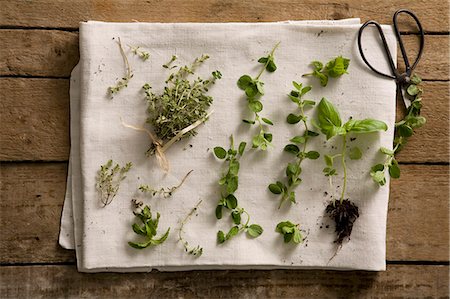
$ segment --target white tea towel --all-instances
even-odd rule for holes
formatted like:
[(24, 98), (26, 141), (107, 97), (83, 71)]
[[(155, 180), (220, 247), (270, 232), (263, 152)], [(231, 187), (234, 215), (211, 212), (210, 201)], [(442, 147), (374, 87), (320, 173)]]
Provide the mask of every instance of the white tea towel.
[[(80, 25), (80, 48), (79, 107), (72, 107), (72, 115), (79, 109), (79, 136), (72, 132), (71, 167), (72, 201), (75, 245), (79, 271), (147, 271), (153, 268), (162, 270), (268, 268), (323, 268), (385, 270), (385, 247), (386, 219), (389, 187), (378, 188), (371, 180), (367, 170), (381, 158), (377, 153), (380, 146), (391, 148), (395, 115), (395, 83), (372, 75), (359, 57), (356, 41), (359, 25), (286, 23), (175, 24), (113, 23), (87, 22)], [(282, 150), (291, 137), (302, 133), (297, 126), (286, 125), (285, 117), (296, 108), (285, 95), (291, 90), (292, 79), (313, 85), (310, 97), (317, 101), (324, 96), (339, 108), (342, 119), (371, 117), (385, 121), (390, 128), (387, 132), (358, 136), (354, 143), (364, 150), (363, 159), (349, 162), (349, 180), (348, 197), (360, 206), (361, 215), (355, 223), (351, 241), (345, 244), (336, 257), (328, 262), (335, 250), (333, 224), (323, 213), (328, 198), (323, 194), (339, 194), (341, 176), (336, 177), (334, 188), (330, 188), (322, 172), (322, 160), (304, 162), (302, 183), (297, 189), (298, 204), (277, 210), (278, 198), (267, 191), (267, 185), (283, 176), (284, 168), (291, 157)], [(146, 135), (124, 127), (119, 120), (139, 126), (145, 124), (146, 114), (141, 86), (148, 81), (159, 92), (169, 72), (161, 67), (175, 53), (181, 63), (187, 63), (204, 53), (211, 57), (197, 72), (204, 77), (218, 68), (224, 76), (209, 92), (214, 98), (214, 113), (206, 123), (198, 128), (198, 136), (177, 142), (167, 153), (171, 166), (170, 176), (164, 177), (154, 158), (144, 156), (150, 142)], [(282, 42), (274, 55), (279, 69), (275, 73), (263, 73), (266, 93), (262, 100), (264, 107), (262, 114), (275, 122), (272, 132), (274, 147), (265, 152), (250, 151), (241, 159), (240, 186), (236, 193), (240, 203), (251, 215), (251, 223), (259, 223), (265, 230), (259, 238), (251, 240), (242, 234), (222, 245), (216, 243), (216, 231), (231, 227), (227, 219), (215, 220), (214, 209), (220, 196), (218, 182), (224, 165), (214, 158), (210, 149), (218, 145), (228, 147), (230, 133), (237, 139), (249, 142), (256, 129), (241, 122), (248, 114), (242, 91), (237, 88), (236, 81), (243, 74), (255, 75), (261, 66), (255, 61), (266, 53), (278, 42)], [(173, 186), (191, 169), (195, 170), (171, 199), (143, 199), (161, 214), (160, 231), (172, 227), (170, 238), (160, 246), (139, 250), (129, 247), (127, 241), (137, 240), (130, 226), (136, 220), (131, 211), (130, 199), (137, 196), (137, 185), (146, 183), (156, 186)], [(113, 202), (105, 208), (101, 207), (95, 187), (97, 169), (109, 159), (124, 164), (130, 160), (134, 165)], [(330, 81), (323, 89), (314, 78), (301, 78), (301, 74), (311, 72), (310, 61), (315, 60), (326, 61), (340, 54), (351, 59), (349, 74)], [(144, 62), (126, 50), (134, 75), (128, 86), (111, 100), (106, 91), (124, 72), (124, 65), (116, 41), (117, 36), (127, 45), (140, 46), (150, 52), (150, 59)], [(176, 236), (179, 223), (200, 198), (204, 201), (197, 215), (185, 227), (185, 235), (190, 244), (200, 244), (205, 250), (199, 259), (186, 254)], [(274, 231), (276, 224), (284, 219), (300, 224), (307, 232), (307, 243), (298, 246), (284, 245), (280, 235)], [(373, 62), (385, 66), (385, 60), (375, 35), (366, 34), (365, 44)], [(327, 142), (321, 135), (308, 146), (324, 154), (332, 151), (336, 141)], [(384, 26), (390, 48), (395, 49), (395, 38), (391, 28)], [(70, 230), (70, 217), (64, 217), (63, 226)], [(70, 241), (60, 242), (70, 247)]]

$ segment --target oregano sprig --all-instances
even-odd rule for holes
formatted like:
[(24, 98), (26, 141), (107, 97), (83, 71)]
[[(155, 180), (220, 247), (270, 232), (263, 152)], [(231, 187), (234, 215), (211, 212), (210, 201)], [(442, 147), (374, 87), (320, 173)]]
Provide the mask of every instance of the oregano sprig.
[(347, 70), (349, 66), (350, 59), (342, 57), (343, 56), (339, 56), (326, 63), (325, 68), (322, 62), (318, 61), (313, 61), (311, 64), (314, 69), (312, 73), (301, 75), (304, 77), (309, 76), (313, 76), (319, 79), (320, 85), (324, 87), (328, 85), (329, 77), (337, 78), (347, 73)]
[(125, 166), (121, 167), (118, 163), (114, 163), (113, 160), (108, 160), (105, 164), (100, 166), (100, 169), (97, 174), (96, 180), (96, 188), (100, 195), (100, 200), (104, 207), (110, 204), (116, 195), (119, 189), (121, 183), (126, 177), (126, 173), (132, 168), (132, 163), (128, 162)]
[[(326, 135), (327, 140), (336, 136), (341, 136), (342, 140), (341, 148), (341, 152), (333, 156), (325, 155), (325, 161), (328, 167), (324, 169), (325, 175), (330, 175), (330, 168), (334, 171), (333, 175), (336, 174), (334, 163), (334, 158), (340, 158), (343, 171), (343, 181), (341, 194), (338, 201), (334, 198), (326, 207), (326, 213), (335, 221), (337, 238), (335, 242), (339, 245), (342, 245), (343, 241), (349, 238), (351, 234), (353, 225), (356, 220), (359, 216), (359, 211), (357, 206), (353, 202), (346, 198), (347, 178), (347, 170), (346, 159), (348, 154), (347, 147), (347, 138), (350, 133), (359, 134), (366, 134), (379, 131), (387, 131), (387, 126), (384, 122), (370, 118), (361, 120), (350, 119), (345, 123), (342, 122), (340, 115), (338, 111), (331, 102), (323, 97), (318, 106), (318, 125), (322, 133)], [(354, 158), (361, 158), (360, 151), (352, 155)]]
[(290, 221), (283, 221), (279, 223), (278, 223), (276, 227), (275, 231), (283, 235), (284, 243), (287, 243), (292, 242), (295, 244), (299, 244), (303, 242), (304, 240), (300, 228), (300, 224), (295, 224)]
[(321, 155), (316, 151), (307, 151), (307, 144), (309, 139), (319, 135), (319, 134), (309, 129), (307, 122), (307, 117), (305, 114), (305, 109), (315, 106), (315, 101), (303, 99), (303, 96), (311, 90), (310, 86), (303, 86), (303, 84), (293, 81), (293, 85), (295, 89), (290, 92), (289, 99), (296, 104), (299, 110), (299, 114), (291, 113), (287, 116), (287, 122), (294, 125), (300, 122), (304, 126), (303, 134), (294, 137), (290, 140), (292, 143), (285, 146), (284, 150), (294, 155), (295, 155), (296, 160), (288, 164), (285, 171), (287, 180), (286, 184), (280, 181), (273, 183), (268, 186), (269, 190), (274, 194), (281, 195), (280, 203), (278, 208), (281, 208), (282, 205), (288, 198), (291, 203), (296, 203), (296, 197), (294, 189), (302, 182), (300, 175), (302, 171), (301, 165), (304, 159), (317, 159)]
[(395, 179), (400, 177), (400, 167), (394, 156), (399, 153), (406, 144), (409, 138), (414, 134), (414, 130), (423, 126), (426, 122), (425, 117), (421, 116), (422, 100), (422, 96), (423, 90), (420, 85), (422, 81), (420, 77), (414, 74), (411, 78), (409, 83), (406, 88), (406, 92), (405, 96), (411, 101), (411, 105), (407, 109), (405, 117), (395, 124), (394, 141), (392, 150), (382, 147), (379, 151), (385, 155), (385, 161), (381, 164), (377, 164), (372, 167), (370, 173), (373, 180), (381, 186), (386, 184), (385, 172), (388, 170), (389, 176)]
[[(263, 232), (263, 228), (257, 224), (250, 224), (250, 215), (246, 210), (238, 205), (238, 200), (234, 194), (238, 188), (239, 179), (238, 178), (240, 167), (239, 159), (243, 156), (246, 146), (246, 142), (241, 142), (238, 147), (238, 149), (235, 149), (233, 136), (230, 137), (231, 147), (227, 150), (219, 146), (214, 148), (214, 154), (218, 159), (223, 160), (227, 163), (227, 170), (219, 181), (219, 183), (222, 187), (222, 194), (215, 211), (217, 220), (223, 218), (223, 209), (230, 210), (230, 215), (234, 224), (228, 232), (224, 233), (222, 230), (218, 231), (217, 236), (218, 243), (222, 243), (245, 231), (247, 235), (253, 238), (260, 236)], [(246, 216), (246, 222), (242, 224), (242, 215)]]
[(193, 214), (197, 212), (198, 208), (202, 202), (202, 200), (200, 200), (190, 212), (184, 219), (181, 223), (178, 236), (179, 237), (179, 241), (183, 244), (185, 252), (192, 255), (197, 257), (201, 256), (203, 252), (203, 248), (199, 245), (194, 246), (196, 247), (191, 247), (187, 241), (183, 238), (183, 230), (184, 226), (189, 220), (192, 216)]
[(157, 213), (156, 218), (153, 218), (150, 206), (146, 205), (143, 208), (139, 207), (143, 204), (136, 204), (136, 201), (132, 201), (134, 202), (136, 210), (132, 212), (141, 222), (142, 224), (133, 223), (132, 227), (133, 231), (137, 234), (141, 236), (145, 237), (146, 241), (142, 242), (128, 242), (129, 246), (138, 249), (143, 249), (148, 247), (162, 244), (168, 237), (170, 230), (170, 226), (167, 230), (160, 238), (156, 238), (160, 215), (161, 214)]
[(243, 122), (252, 125), (257, 124), (259, 128), (259, 133), (252, 138), (252, 148), (259, 148), (265, 151), (272, 141), (272, 134), (265, 129), (265, 125), (273, 125), (273, 122), (269, 118), (261, 117), (259, 113), (263, 110), (263, 105), (260, 98), (264, 95), (264, 83), (260, 78), (265, 70), (269, 72), (275, 72), (277, 68), (274, 57), (275, 51), (281, 42), (278, 42), (267, 56), (262, 57), (258, 59), (258, 63), (264, 64), (257, 76), (253, 78), (249, 75), (244, 75), (240, 77), (237, 83), (238, 87), (242, 90), (244, 90), (248, 103), (248, 107), (254, 114), (254, 119), (250, 120), (244, 119)]

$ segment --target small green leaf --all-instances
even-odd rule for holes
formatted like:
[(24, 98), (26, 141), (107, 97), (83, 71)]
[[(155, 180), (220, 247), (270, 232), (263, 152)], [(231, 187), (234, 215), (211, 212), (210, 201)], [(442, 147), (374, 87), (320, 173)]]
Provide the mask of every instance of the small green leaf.
[(413, 84), (410, 84), (407, 89), (407, 93), (412, 96), (413, 96), (417, 95), (420, 91), (420, 90), (417, 85)]
[(236, 176), (232, 176), (234, 177), (229, 178), (227, 182), (227, 192), (231, 194), (235, 192), (238, 188), (238, 177)]
[(289, 140), (292, 142), (298, 144), (303, 144), (307, 141), (306, 140), (304, 136), (296, 136), (291, 139)]
[(285, 146), (284, 151), (291, 153), (295, 155), (297, 155), (300, 151), (300, 149), (294, 144), (289, 144)]
[(299, 230), (297, 229), (295, 229), (292, 240), (295, 244), (298, 244), (302, 242), (303, 240), (302, 241), (302, 236)]
[(247, 230), (247, 233), (250, 237), (255, 238), (259, 236), (263, 233), (263, 228), (259, 225), (257, 224), (253, 224), (249, 226)]
[(294, 86), (297, 91), (301, 92), (302, 88), (302, 83), (298, 83), (294, 81), (292, 81), (293, 86)]
[(333, 159), (332, 157), (328, 155), (324, 155), (324, 159), (327, 166), (332, 167), (333, 165)]
[(411, 137), (413, 134), (413, 129), (409, 126), (405, 124), (397, 128), (400, 135), (400, 136), (405, 137)]
[(272, 58), (271, 61), (270, 59), (266, 66), (266, 70), (270, 72), (275, 72), (277, 68), (277, 67), (274, 61), (273, 60)]
[(224, 243), (225, 241), (225, 236), (223, 231), (218, 231), (217, 236), (217, 240), (219, 244)]
[(239, 144), (238, 151), (240, 156), (242, 156), (245, 150), (246, 144), (246, 142), (242, 142)]
[(258, 59), (258, 62), (264, 64), (268, 61), (268, 57), (262, 57)]
[(268, 187), (270, 191), (274, 194), (280, 194), (282, 193), (282, 189), (276, 184), (270, 184)]
[(245, 93), (248, 98), (253, 98), (257, 96), (258, 94), (258, 92), (257, 85), (252, 83), (247, 87), (245, 89)]
[(263, 134), (265, 141), (266, 139), (269, 143), (272, 142), (273, 136), (271, 133), (265, 133)]
[(316, 151), (310, 151), (306, 153), (305, 156), (307, 158), (312, 159), (314, 160), (319, 158), (320, 157), (320, 153)]
[(243, 119), (242, 121), (245, 123), (249, 124), (253, 124), (252, 125), (256, 123), (255, 121)]
[(291, 191), (289, 195), (289, 199), (292, 203), (296, 203), (296, 199), (295, 192)]
[(230, 209), (234, 209), (236, 208), (238, 203), (237, 204), (237, 199), (233, 194), (229, 194), (226, 198), (226, 203), (228, 208)]
[(319, 133), (312, 131), (308, 130), (306, 133), (307, 136), (314, 137), (319, 136)]
[(231, 216), (233, 220), (234, 223), (238, 225), (241, 223), (241, 213), (237, 211), (232, 211)]
[(316, 71), (321, 71), (323, 68), (323, 63), (319, 61), (314, 61), (311, 63)]
[(237, 83), (238, 87), (242, 90), (245, 90), (253, 81), (253, 79), (248, 75), (244, 75), (240, 77)]
[(299, 122), (302, 118), (301, 117), (291, 113), (287, 117), (287, 122), (290, 124), (295, 124)]
[(220, 147), (215, 147), (214, 149), (214, 153), (217, 158), (221, 159), (225, 159), (225, 158), (227, 154), (226, 150), (224, 148)]
[(239, 227), (237, 226), (233, 226), (230, 230), (225, 237), (226, 240), (228, 240), (237, 235), (239, 231)]
[(253, 100), (248, 103), (248, 106), (251, 111), (257, 113), (263, 110), (263, 106), (261, 102), (257, 100)]
[(273, 122), (270, 120), (266, 118), (262, 118), (262, 121), (267, 124), (269, 125), (273, 125)]
[(361, 159), (362, 155), (362, 152), (359, 147), (352, 147), (349, 152), (349, 158), (353, 160), (356, 160)]
[(289, 177), (294, 176), (298, 176), (300, 174), (300, 170), (301, 168), (297, 165), (299, 164), (293, 163), (288, 163), (287, 167), (286, 168), (286, 176)]
[(237, 176), (239, 172), (240, 164), (238, 160), (232, 159), (229, 164), (229, 171), (230, 175), (235, 176)]
[(223, 205), (222, 207), (222, 205), (218, 205), (215, 210), (215, 214), (217, 219), (221, 219), (223, 217), (222, 212)]
[(396, 160), (393, 160), (391, 165), (389, 165), (389, 174), (392, 178), (396, 179), (400, 178), (400, 169), (398, 164)]
[(380, 152), (389, 156), (390, 156), (394, 155), (394, 151), (386, 148), (385, 147), (381, 147), (380, 150)]

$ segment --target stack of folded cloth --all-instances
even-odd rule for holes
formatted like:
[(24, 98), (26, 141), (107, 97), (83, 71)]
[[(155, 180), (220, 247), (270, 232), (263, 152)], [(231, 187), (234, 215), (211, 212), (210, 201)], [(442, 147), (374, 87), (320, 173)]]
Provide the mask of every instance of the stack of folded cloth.
[[(396, 87), (394, 82), (376, 76), (370, 72), (359, 56), (356, 40), (360, 25), (359, 18), (336, 21), (290, 21), (274, 23), (185, 23), (173, 24), (151, 23), (119, 23), (87, 22), (80, 24), (80, 63), (72, 72), (70, 91), (71, 125), (71, 151), (66, 195), (61, 223), (60, 242), (62, 247), (76, 250), (79, 271), (88, 272), (108, 271), (127, 272), (158, 270), (308, 268), (385, 270), (385, 245), (389, 182), (383, 188), (374, 183), (368, 173), (371, 166), (381, 161), (380, 147), (392, 148), (395, 108)], [(363, 158), (350, 163), (348, 195), (360, 208), (360, 216), (355, 223), (350, 242), (344, 244), (336, 256), (330, 260), (336, 250), (334, 224), (323, 212), (330, 195), (339, 194), (339, 175), (332, 190), (322, 171), (326, 164), (321, 160), (304, 162), (301, 186), (297, 187), (297, 204), (288, 204), (278, 211), (279, 199), (268, 191), (267, 185), (280, 179), (291, 156), (283, 152), (283, 148), (293, 136), (301, 134), (300, 127), (286, 124), (286, 116), (296, 108), (287, 96), (293, 80), (313, 86), (309, 97), (317, 102), (324, 96), (338, 107), (344, 121), (351, 117), (356, 119), (373, 118), (384, 121), (389, 127), (388, 131), (357, 138), (353, 143), (364, 150)], [(198, 134), (175, 143), (166, 153), (171, 166), (169, 174), (162, 172), (155, 158), (146, 156), (150, 141), (147, 134), (125, 127), (121, 121), (138, 126), (146, 126), (146, 106), (142, 86), (148, 81), (155, 91), (160, 91), (170, 71), (161, 67), (174, 53), (182, 63), (188, 63), (203, 54), (208, 54), (211, 58), (198, 69), (198, 74), (205, 78), (214, 70), (219, 69), (224, 76), (210, 90), (209, 94), (214, 98), (212, 115), (206, 123), (197, 128)], [(228, 147), (231, 133), (237, 141), (251, 141), (255, 128), (241, 122), (246, 116), (246, 99), (235, 83), (242, 74), (256, 75), (260, 68), (256, 60), (267, 53), (279, 41), (275, 57), (278, 68), (276, 72), (263, 74), (266, 92), (262, 100), (264, 107), (263, 114), (276, 123), (271, 129), (274, 146), (265, 152), (249, 152), (242, 158), (237, 195), (240, 204), (251, 214), (251, 222), (260, 224), (265, 230), (259, 238), (251, 239), (242, 234), (223, 244), (217, 244), (217, 230), (231, 228), (231, 221), (215, 219), (214, 210), (221, 195), (218, 183), (224, 164), (213, 157), (212, 149), (217, 146)], [(171, 227), (171, 232), (164, 244), (140, 250), (130, 247), (127, 243), (137, 238), (130, 225), (136, 221), (130, 201), (138, 197), (161, 214), (159, 226), (162, 232)], [(96, 188), (96, 177), (100, 166), (110, 159), (123, 165), (131, 160), (133, 165), (112, 203), (102, 208)], [(350, 59), (349, 73), (321, 88), (316, 78), (301, 78), (302, 74), (311, 72), (310, 62), (316, 60), (326, 62), (340, 54)], [(276, 223), (285, 220), (300, 223), (308, 239), (301, 245), (284, 244), (281, 235), (275, 231)], [(189, 170), (195, 170), (172, 197), (165, 199), (145, 197), (136, 190), (139, 185), (176, 186)], [(180, 222), (200, 199), (204, 202), (185, 227), (185, 239), (204, 248), (200, 258), (186, 254), (178, 238)], [(127, 86), (111, 99), (107, 91), (124, 73), (124, 62), (117, 43), (120, 37), (134, 75)], [(375, 31), (365, 35), (365, 49), (372, 63), (379, 68), (387, 67)], [(323, 135), (311, 140), (310, 148), (326, 154), (341, 144), (337, 138), (326, 143)], [(132, 54), (127, 45), (139, 46), (151, 54), (147, 62)], [(384, 25), (389, 48), (396, 50), (395, 37), (391, 28)]]

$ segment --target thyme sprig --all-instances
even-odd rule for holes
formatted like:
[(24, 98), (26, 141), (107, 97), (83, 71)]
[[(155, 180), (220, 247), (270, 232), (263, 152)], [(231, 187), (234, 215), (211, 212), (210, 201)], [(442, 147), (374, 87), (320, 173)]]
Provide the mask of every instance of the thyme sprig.
[(275, 72), (277, 68), (275, 63), (274, 54), (280, 43), (279, 41), (267, 56), (259, 58), (258, 62), (264, 64), (257, 76), (253, 78), (249, 75), (244, 75), (239, 78), (237, 84), (240, 89), (245, 91), (248, 103), (248, 107), (254, 114), (254, 119), (250, 120), (244, 119), (243, 122), (253, 125), (257, 123), (259, 128), (259, 133), (252, 138), (252, 148), (259, 148), (265, 151), (272, 141), (273, 135), (265, 129), (265, 125), (273, 125), (273, 123), (270, 119), (260, 116), (259, 114), (263, 109), (263, 105), (260, 98), (264, 95), (264, 82), (260, 78), (265, 70), (269, 72)]
[(274, 194), (281, 195), (280, 203), (278, 208), (281, 208), (282, 205), (288, 198), (291, 203), (296, 203), (296, 195), (294, 190), (302, 181), (300, 177), (302, 170), (301, 165), (304, 159), (317, 159), (321, 155), (316, 151), (307, 151), (307, 144), (310, 138), (320, 135), (319, 134), (309, 129), (307, 122), (307, 117), (305, 114), (305, 108), (313, 107), (316, 103), (311, 100), (303, 100), (303, 96), (311, 90), (310, 86), (303, 87), (302, 83), (300, 83), (293, 81), (293, 85), (295, 89), (290, 92), (289, 96), (290, 100), (298, 106), (299, 114), (290, 113), (287, 117), (287, 122), (290, 124), (296, 124), (300, 122), (303, 124), (304, 130), (303, 134), (294, 137), (290, 140), (292, 143), (285, 146), (284, 150), (295, 155), (296, 161), (287, 164), (286, 171), (287, 185), (280, 181), (273, 183), (268, 186), (269, 190)]
[(411, 101), (411, 105), (407, 109), (405, 117), (395, 124), (394, 141), (392, 150), (382, 147), (379, 151), (385, 155), (385, 159), (383, 163), (374, 165), (371, 169), (370, 174), (373, 180), (381, 186), (386, 185), (386, 178), (385, 173), (388, 169), (389, 176), (395, 179), (400, 177), (400, 167), (394, 156), (399, 153), (407, 143), (408, 139), (414, 134), (414, 130), (423, 126), (426, 122), (425, 117), (421, 116), (422, 98), (423, 89), (420, 85), (422, 81), (418, 75), (413, 75), (406, 89), (406, 97)]
[[(250, 214), (243, 208), (238, 205), (238, 200), (234, 194), (238, 188), (238, 176), (240, 168), (239, 160), (243, 155), (245, 150), (246, 144), (245, 142), (241, 142), (237, 150), (235, 149), (233, 135), (230, 139), (231, 144), (230, 149), (226, 150), (221, 147), (214, 147), (214, 155), (219, 159), (224, 160), (228, 165), (228, 169), (224, 175), (219, 181), (219, 183), (222, 187), (222, 195), (215, 210), (216, 218), (221, 219), (223, 215), (223, 209), (226, 209), (230, 211), (230, 215), (234, 224), (229, 231), (225, 234), (222, 230), (218, 231), (217, 236), (218, 243), (223, 243), (242, 232), (246, 232), (248, 236), (255, 238), (259, 236), (263, 233), (263, 228), (257, 224), (250, 224)], [(242, 217), (243, 213), (247, 217), (246, 222), (242, 224)]]
[(181, 187), (187, 178), (193, 171), (194, 170), (190, 170), (183, 178), (179, 184), (171, 187), (164, 187), (157, 189), (154, 188), (149, 185), (145, 184), (140, 185), (138, 189), (142, 192), (145, 193), (149, 193), (153, 196), (159, 195), (163, 197), (164, 198), (168, 198), (172, 196), (175, 191)]
[(150, 53), (146, 51), (141, 50), (141, 47), (137, 46), (130, 46), (129, 44), (129, 47), (131, 51), (133, 54), (138, 56), (144, 61), (148, 60), (150, 57)]
[(156, 140), (152, 140), (152, 144), (148, 151), (149, 156), (155, 154), (158, 147), (164, 147), (164, 152), (172, 144), (182, 138), (189, 136), (195, 136), (197, 132), (195, 129), (198, 125), (206, 121), (209, 115), (208, 110), (213, 101), (212, 97), (207, 95), (208, 88), (223, 76), (219, 71), (212, 72), (212, 77), (206, 80), (199, 77), (195, 81), (191, 81), (187, 78), (193, 74), (197, 67), (204, 63), (209, 57), (208, 55), (203, 55), (195, 59), (193, 63), (189, 66), (180, 67), (177, 71), (171, 74), (166, 81), (166, 85), (162, 94), (154, 94), (150, 85), (146, 83), (143, 87), (145, 93), (148, 106), (147, 111), (148, 115), (147, 122), (151, 125), (156, 136)]
[(143, 223), (140, 225), (135, 222), (132, 226), (133, 231), (137, 234), (145, 237), (147, 241), (141, 242), (128, 242), (129, 246), (138, 249), (143, 249), (148, 247), (162, 244), (168, 237), (170, 230), (170, 226), (167, 230), (161, 237), (155, 239), (157, 232), (160, 216), (158, 212), (156, 218), (153, 218), (150, 206), (146, 205), (141, 209), (142, 203), (140, 202), (136, 202), (136, 200), (132, 200), (136, 210), (132, 213)]
[(120, 53), (123, 59), (125, 66), (125, 75), (119, 80), (117, 82), (115, 86), (109, 86), (108, 91), (111, 96), (111, 98), (121, 90), (127, 87), (129, 82), (133, 76), (132, 70), (128, 60), (127, 56), (124, 51), (121, 41), (119, 36), (118, 41), (118, 43), (117, 41), (120, 51)]
[(105, 164), (100, 166), (100, 170), (98, 171), (96, 181), (96, 188), (100, 195), (100, 200), (104, 207), (110, 204), (116, 195), (119, 189), (121, 183), (126, 177), (126, 173), (132, 168), (132, 163), (128, 162), (125, 166), (121, 167), (118, 163), (114, 164), (113, 160), (109, 160)]
[(190, 212), (184, 219), (181, 223), (178, 236), (179, 237), (179, 241), (183, 244), (185, 252), (192, 255), (197, 257), (201, 256), (203, 252), (203, 248), (199, 245), (194, 246), (196, 247), (191, 247), (187, 241), (183, 238), (183, 230), (184, 226), (190, 219), (194, 213), (196, 213), (199, 207), (202, 202), (202, 200), (200, 200)]

